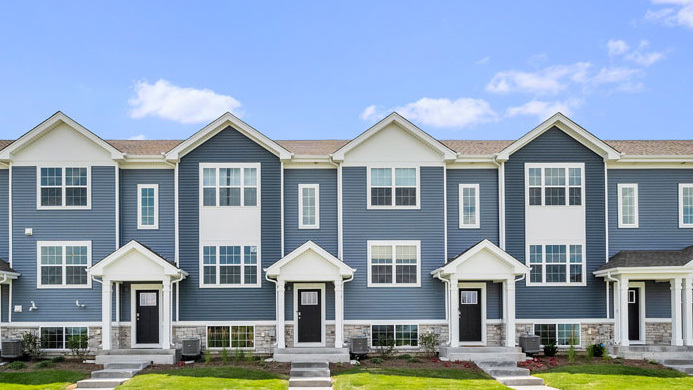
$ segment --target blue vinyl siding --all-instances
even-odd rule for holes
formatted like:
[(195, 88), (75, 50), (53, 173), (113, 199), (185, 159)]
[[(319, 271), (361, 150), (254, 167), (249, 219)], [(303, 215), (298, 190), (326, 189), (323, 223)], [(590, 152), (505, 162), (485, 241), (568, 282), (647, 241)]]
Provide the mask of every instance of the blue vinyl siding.
[[(284, 171), (285, 243), (285, 254), (289, 253), (310, 239), (336, 257), (338, 253), (337, 199), (337, 169), (288, 169)], [(319, 229), (299, 229), (299, 212), (298, 208), (299, 200), (298, 188), (299, 184), (319, 184), (319, 208), (320, 220)]]
[(585, 166), (586, 244), (586, 278), (587, 286), (535, 286), (527, 287), (525, 281), (517, 283), (516, 296), (516, 315), (518, 319), (551, 318), (602, 318), (606, 317), (605, 284), (603, 279), (594, 277), (592, 273), (605, 262), (605, 184), (603, 159), (571, 137), (554, 127), (543, 134), (513, 154), (505, 164), (506, 206), (506, 251), (525, 264), (525, 198), (524, 163), (542, 163), (554, 162), (558, 163), (583, 162)]
[[(335, 308), (334, 283), (325, 283), (325, 312), (327, 321), (333, 321), (335, 318)], [(295, 292), (294, 287), (294, 283), (287, 283), (287, 289), (285, 293), (285, 321), (294, 321), (294, 296)]]
[(9, 297), (9, 285), (0, 285), (0, 322), (8, 322)]
[(179, 179), (180, 267), (189, 273), (188, 277), (180, 283), (180, 321), (226, 320), (275, 320), (275, 285), (264, 280), (264, 271), (260, 274), (261, 288), (199, 288), (199, 163), (210, 162), (226, 162), (261, 163), (261, 232), (261, 267), (266, 268), (281, 258), (280, 196), (281, 166), (277, 157), (231, 127), (227, 127), (182, 158), (179, 167)]
[(9, 262), (9, 169), (0, 170), (0, 259)]
[[(608, 173), (609, 199), (609, 250), (610, 256), (622, 250), (639, 250), (680, 249), (693, 244), (693, 229), (679, 228), (679, 204), (678, 187), (679, 183), (693, 183), (693, 169), (610, 169)], [(620, 183), (638, 183), (639, 228), (618, 229), (618, 191), (616, 186)]]
[(667, 281), (663, 282), (645, 281), (645, 292), (646, 318), (671, 318), (671, 296), (670, 283)]
[[(13, 305), (23, 305), (23, 313), (12, 313), (12, 322), (31, 321), (99, 321), (101, 317), (101, 285), (93, 281), (91, 289), (37, 289), (37, 241), (92, 241), (92, 263), (98, 262), (116, 249), (115, 220), (115, 167), (91, 167), (91, 210), (36, 210), (37, 167), (27, 167), (13, 167), (12, 177), (13, 217), (13, 268), (23, 275), (13, 283)], [(40, 309), (31, 313), (28, 309), (33, 300)], [(33, 228), (33, 236), (25, 236), (24, 228)], [(87, 306), (79, 309), (75, 304), (75, 298)]]
[[(447, 198), (448, 208), (447, 212), (448, 238), (448, 257), (452, 258), (480, 241), (487, 239), (499, 246), (498, 201), (498, 171), (494, 169), (447, 169)], [(480, 229), (459, 229), (459, 184), (479, 184), (480, 201)]]
[[(444, 284), (430, 276), (430, 272), (444, 264), (444, 232), (443, 167), (421, 167), (420, 172), (421, 193), (420, 210), (367, 210), (366, 167), (344, 167), (343, 172), (343, 207), (344, 261), (353, 268), (357, 269), (353, 281), (345, 284), (345, 320), (420, 319), (445, 319)], [(367, 287), (367, 240), (421, 240), (421, 287)]]
[(502, 284), (500, 283), (487, 282), (487, 289), (486, 293), (487, 303), (487, 319), (502, 319), (503, 315), (502, 288)]
[[(175, 220), (174, 171), (170, 169), (120, 169), (120, 225), (121, 231), (120, 238), (122, 246), (131, 240), (136, 240), (158, 253), (171, 262), (175, 262)], [(158, 184), (158, 208), (159, 229), (137, 229), (138, 201), (137, 184)]]

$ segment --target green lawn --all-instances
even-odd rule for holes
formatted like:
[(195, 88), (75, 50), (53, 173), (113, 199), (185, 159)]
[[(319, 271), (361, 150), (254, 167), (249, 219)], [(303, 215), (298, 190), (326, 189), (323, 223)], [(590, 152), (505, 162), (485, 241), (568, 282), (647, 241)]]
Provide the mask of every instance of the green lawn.
[(8, 372), (6, 371), (0, 372), (0, 389), (5, 390), (61, 390), (65, 388), (69, 385), (85, 378), (87, 375), (83, 373), (71, 371), (53, 370), (41, 370), (43, 371), (25, 372)]
[(388, 390), (401, 389), (405, 390), (414, 389), (440, 390), (445, 389), (477, 390), (486, 389), (508, 389), (489, 377), (484, 372), (475, 372), (453, 369), (433, 369), (379, 368), (353, 368), (333, 374), (335, 390)]
[(278, 375), (264, 371), (233, 367), (197, 367), (193, 368), (184, 368), (137, 375), (133, 379), (118, 387), (119, 390), (133, 389), (152, 390), (159, 390), (163, 389), (174, 390), (202, 389), (207, 390), (251, 389), (284, 390), (288, 388), (288, 379)]
[(534, 375), (545, 379), (546, 385), (564, 390), (590, 389), (609, 390), (655, 390), (659, 389), (676, 390), (688, 390), (693, 389), (693, 378), (677, 371), (672, 370), (650, 369), (617, 365), (599, 365), (588, 364), (584, 365), (568, 366), (559, 367), (543, 373), (538, 373)]

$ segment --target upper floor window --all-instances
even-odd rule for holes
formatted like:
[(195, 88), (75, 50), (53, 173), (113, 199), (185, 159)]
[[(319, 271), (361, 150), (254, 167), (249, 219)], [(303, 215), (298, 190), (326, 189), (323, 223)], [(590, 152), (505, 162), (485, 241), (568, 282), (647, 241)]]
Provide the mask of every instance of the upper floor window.
[(528, 253), (528, 262), (531, 270), (530, 275), (529, 284), (584, 284), (585, 259), (583, 253), (583, 245), (530, 245)]
[(246, 164), (225, 163), (221, 164), (201, 164), (201, 200), (203, 206), (216, 207), (229, 207), (236, 206), (253, 207), (258, 206), (259, 200), (260, 164)]
[(480, 228), (479, 185), (477, 184), (459, 184), (459, 226), (461, 229), (470, 228)]
[(638, 184), (618, 184), (617, 188), (618, 190), (618, 228), (638, 228)]
[(527, 201), (530, 206), (581, 206), (583, 202), (584, 180), (584, 164), (526, 164), (527, 197)]
[(38, 198), (38, 209), (59, 209), (63, 208), (68, 209), (72, 208), (83, 209), (90, 207), (89, 181), (89, 168), (85, 167), (39, 167), (38, 185), (39, 189)]
[(319, 184), (299, 184), (299, 229), (319, 229), (320, 218), (319, 213), (320, 206), (319, 199)]
[(368, 203), (368, 208), (418, 208), (419, 205), (418, 200), (419, 187), (418, 168), (389, 168), (370, 168), (369, 173), (368, 186), (369, 190)]
[(92, 286), (87, 274), (87, 269), (91, 264), (91, 242), (85, 241), (83, 242), (38, 242), (37, 247), (38, 256), (37, 285), (40, 288), (83, 288)]
[(693, 228), (693, 184), (679, 184), (679, 226), (682, 228)]
[(202, 273), (201, 283), (202, 287), (209, 286), (232, 287), (257, 287), (260, 285), (259, 280), (259, 269), (258, 250), (257, 246), (248, 245), (244, 245), (223, 246), (203, 246), (202, 250), (201, 275)]
[(140, 184), (137, 186), (138, 192), (138, 229), (158, 229), (158, 185), (154, 184)]
[(368, 241), (368, 287), (393, 287), (397, 286), (410, 287), (418, 287), (420, 283), (420, 241)]

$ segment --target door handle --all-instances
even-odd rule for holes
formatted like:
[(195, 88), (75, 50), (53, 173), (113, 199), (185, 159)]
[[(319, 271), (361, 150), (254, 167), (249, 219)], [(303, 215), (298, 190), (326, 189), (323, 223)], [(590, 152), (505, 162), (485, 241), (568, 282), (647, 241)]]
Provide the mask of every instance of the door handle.
[(139, 321), (140, 319), (140, 313), (136, 313), (136, 320)]
[(300, 318), (301, 312), (299, 311), (297, 311), (297, 316), (299, 320)]

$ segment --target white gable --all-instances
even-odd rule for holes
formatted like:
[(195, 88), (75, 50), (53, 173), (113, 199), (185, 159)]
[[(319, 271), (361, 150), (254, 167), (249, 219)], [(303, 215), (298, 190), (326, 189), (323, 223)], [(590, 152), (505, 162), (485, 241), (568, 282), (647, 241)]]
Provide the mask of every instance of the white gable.
[(145, 281), (161, 280), (162, 276), (165, 271), (163, 267), (138, 251), (133, 249), (123, 255), (116, 261), (109, 264), (105, 267), (103, 272), (112, 280)]
[(324, 260), (321, 255), (312, 250), (307, 250), (298, 256), (292, 261), (281, 267), (281, 275), (284, 280), (315, 281), (341, 279), (340, 270), (334, 265)]
[(95, 162), (112, 163), (111, 153), (100, 146), (96, 144), (76, 130), (62, 121), (54, 127), (13, 154), (13, 162), (18, 164), (25, 163), (57, 162), (61, 163), (72, 162)]
[(472, 257), (466, 260), (457, 266), (457, 274), (462, 276), (466, 280), (497, 280), (506, 279), (508, 274), (512, 273), (513, 269), (512, 265), (503, 260), (487, 249), (483, 249)]

